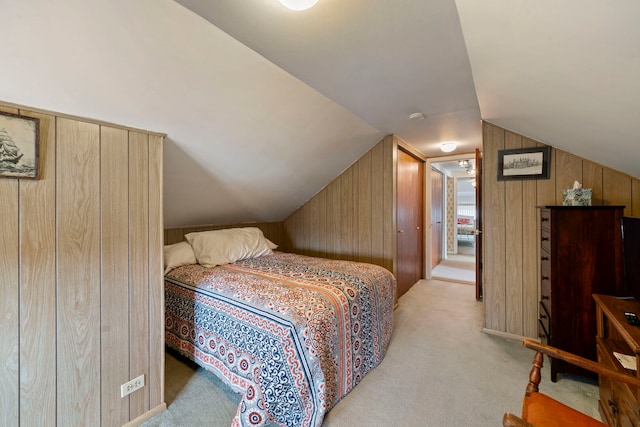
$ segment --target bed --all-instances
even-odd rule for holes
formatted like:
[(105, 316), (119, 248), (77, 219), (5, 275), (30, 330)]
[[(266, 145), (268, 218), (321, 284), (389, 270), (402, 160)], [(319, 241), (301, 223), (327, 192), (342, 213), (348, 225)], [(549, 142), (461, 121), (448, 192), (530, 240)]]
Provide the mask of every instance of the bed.
[[(391, 338), (395, 283), (393, 275), (383, 268), (372, 264), (333, 260), (279, 252), (271, 245), (248, 255), (240, 253), (240, 259), (212, 266), (203, 256), (187, 259), (169, 266), (165, 271), (165, 341), (167, 346), (213, 373), (242, 396), (232, 426), (320, 426), (326, 412), (355, 387), (367, 373), (382, 361)], [(197, 242), (192, 241), (189, 248), (182, 242), (184, 252), (192, 250), (200, 256)]]
[(458, 217), (457, 222), (457, 230), (458, 240), (473, 240), (475, 236), (475, 221), (473, 218), (463, 217)]

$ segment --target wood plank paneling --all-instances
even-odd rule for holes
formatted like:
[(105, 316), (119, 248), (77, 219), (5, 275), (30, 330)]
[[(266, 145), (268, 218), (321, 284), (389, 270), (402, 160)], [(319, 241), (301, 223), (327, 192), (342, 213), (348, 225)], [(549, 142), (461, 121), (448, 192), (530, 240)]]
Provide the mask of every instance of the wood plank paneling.
[[(128, 177), (129, 171), (128, 128), (29, 108), (9, 111), (40, 119), (40, 178), (36, 180), (0, 179), (0, 254), (0, 318), (4, 319), (0, 333), (0, 426), (48, 426), (65, 425), (118, 426), (132, 422), (128, 398), (120, 399), (120, 384), (129, 380), (129, 256)], [(149, 133), (155, 142), (154, 167), (146, 172), (154, 181), (147, 180), (150, 206), (140, 224), (147, 232), (148, 263), (145, 272), (150, 287), (153, 280), (155, 299), (151, 294), (139, 307), (157, 327), (145, 336), (136, 336), (147, 358), (154, 358), (146, 372), (147, 385), (144, 392), (154, 397), (154, 412), (164, 408), (163, 372), (164, 368), (162, 278), (162, 212), (161, 189), (162, 135)]]
[[(523, 213), (522, 224), (522, 331), (523, 336), (537, 336), (537, 327), (539, 292), (539, 260), (538, 228), (539, 224), (537, 212), (537, 186), (535, 180), (527, 180), (522, 182), (522, 198), (523, 202), (522, 209)], [(523, 137), (523, 147), (535, 147), (537, 142)]]
[(351, 211), (349, 214), (351, 217), (351, 229), (348, 238), (351, 243), (352, 247), (350, 258), (355, 261), (360, 261), (359, 240), (359, 235), (361, 232), (360, 226), (361, 218), (359, 214), (360, 210), (359, 204), (362, 196), (360, 193), (360, 171), (361, 159), (353, 164), (351, 176), (352, 178), (350, 200), (351, 198)]
[[(292, 244), (287, 246), (288, 251), (301, 253), (309, 248), (317, 247), (315, 254), (325, 257), (370, 262), (383, 266), (393, 272), (395, 258), (395, 171), (394, 167), (395, 151), (400, 140), (390, 135), (386, 137), (313, 197), (284, 221), (284, 229), (288, 235), (285, 239)], [(296, 224), (302, 220), (310, 229), (302, 232)]]
[(320, 256), (319, 241), (320, 243), (320, 231), (318, 226), (320, 215), (319, 207), (320, 203), (319, 198), (313, 198), (308, 205), (309, 213), (306, 215), (307, 219), (306, 227), (308, 228), (308, 254), (312, 256)]
[(319, 219), (318, 217), (319, 255), (326, 258), (329, 251), (328, 240), (325, 234), (328, 227), (328, 217), (327, 213), (329, 208), (327, 200), (327, 192), (323, 190), (313, 198), (318, 200), (319, 204), (318, 209)]
[(383, 142), (383, 154), (384, 158), (382, 171), (383, 193), (383, 243), (384, 253), (382, 266), (386, 268), (395, 275), (396, 273), (397, 247), (397, 228), (396, 207), (397, 203), (396, 199), (397, 175), (397, 142), (394, 136), (386, 136)]
[(341, 183), (340, 179), (336, 179), (327, 186), (328, 196), (328, 201), (331, 208), (328, 214), (328, 231), (330, 246), (329, 256), (332, 258), (338, 258), (341, 254), (341, 241), (340, 236), (341, 228), (340, 224), (342, 211), (341, 210)]
[(58, 309), (57, 406), (58, 410), (57, 419), (59, 425), (100, 425), (100, 417), (100, 206), (99, 163), (99, 126), (64, 118), (57, 118), (57, 137), (56, 200), (58, 224)]
[(358, 204), (355, 213), (358, 219), (357, 236), (353, 237), (358, 240), (358, 260), (364, 262), (372, 262), (372, 236), (373, 232), (372, 219), (372, 215), (365, 214), (372, 211), (372, 194), (373, 190), (372, 173), (372, 151), (368, 151), (359, 161), (357, 190), (353, 192)]
[(353, 167), (349, 167), (340, 177), (340, 223), (338, 239), (339, 239), (341, 251), (339, 252), (342, 256), (348, 254), (349, 259), (354, 255), (353, 239), (352, 241), (353, 226)]
[[(18, 180), (12, 179), (0, 179), (0, 217), (4, 219), (0, 224), (0, 276), (0, 317), (3, 321), (0, 329), (0, 376), (0, 397), (0, 425), (17, 426), (20, 412), (19, 369), (19, 346), (20, 342), (19, 329), (19, 289), (20, 285), (19, 256), (19, 231), (18, 227), (19, 209), (19, 189)], [(18, 109), (0, 106), (0, 111), (16, 114)]]
[[(552, 149), (551, 151), (550, 166), (550, 178), (548, 179), (536, 181), (537, 202), (538, 206), (554, 205), (562, 203), (562, 194), (557, 198), (556, 183), (556, 161), (557, 157), (556, 155), (557, 151)], [(544, 146), (544, 144), (538, 143), (537, 146)]]
[(582, 184), (583, 188), (592, 188), (592, 205), (599, 206), (604, 204), (603, 195), (604, 190), (603, 187), (603, 168), (595, 163), (587, 160), (583, 160), (582, 165), (583, 173)]
[[(129, 377), (132, 379), (149, 372), (149, 356), (147, 340), (138, 337), (149, 337), (149, 315), (147, 307), (149, 296), (148, 270), (149, 262), (149, 231), (148, 227), (149, 207), (149, 182), (148, 135), (130, 131), (129, 136), (129, 246), (130, 261), (129, 276), (129, 298), (130, 316), (129, 333), (130, 341), (129, 345), (130, 353)], [(149, 410), (149, 388), (145, 387), (129, 395), (131, 418), (136, 418)]]
[(122, 307), (129, 307), (129, 240), (128, 201), (129, 195), (128, 186), (129, 176), (128, 163), (121, 160), (129, 157), (128, 130), (102, 126), (100, 146), (101, 220), (102, 233), (101, 237), (102, 253), (101, 291), (102, 307), (101, 314), (103, 331), (101, 341), (102, 409), (101, 413), (103, 426), (120, 426), (129, 421), (129, 399), (120, 397), (120, 385), (129, 381), (129, 359), (122, 357), (109, 357), (116, 347), (124, 354), (129, 354), (129, 334), (122, 333), (129, 329), (129, 313), (123, 313)]
[(483, 244), (484, 267), (483, 272), (484, 282), (483, 286), (485, 311), (485, 324), (488, 329), (506, 332), (506, 301), (505, 274), (504, 270), (506, 245), (505, 240), (505, 182), (496, 180), (498, 168), (497, 151), (504, 149), (505, 131), (491, 124), (484, 122), (483, 127), (484, 152), (483, 157), (483, 181), (482, 185), (483, 193)]
[(162, 249), (163, 243), (163, 193), (162, 189), (163, 175), (163, 138), (156, 135), (149, 135), (149, 215), (148, 219), (149, 235), (149, 300), (148, 304), (149, 310), (149, 347), (150, 363), (148, 376), (150, 409), (156, 408), (160, 405), (164, 405), (164, 365), (165, 361), (164, 336), (164, 297), (163, 268), (163, 253)]
[(0, 373), (0, 396), (0, 425), (17, 426), (20, 412), (19, 407), (19, 362), (19, 309), (20, 305), (19, 296), (19, 231), (17, 227), (18, 221), (18, 181), (14, 180), (2, 179), (0, 183), (0, 217), (4, 219), (0, 223), (0, 284), (0, 319), (2, 319), (2, 328), (0, 328)]
[(560, 150), (554, 150), (556, 153), (555, 181), (556, 185), (556, 192), (559, 196), (558, 204), (562, 204), (562, 198), (563, 190), (573, 188), (574, 182), (577, 181), (582, 184), (583, 180), (583, 176), (582, 159)]
[(371, 257), (370, 261), (378, 265), (384, 265), (384, 260), (386, 255), (384, 244), (384, 224), (385, 220), (384, 201), (384, 176), (379, 171), (383, 171), (385, 158), (384, 153), (384, 145), (380, 143), (371, 149), (371, 207), (370, 211), (371, 225)]
[(538, 206), (562, 205), (562, 190), (573, 187), (573, 182), (577, 180), (586, 188), (593, 188), (593, 204), (616, 205), (626, 205), (625, 214), (636, 212), (640, 216), (640, 199), (640, 188), (636, 187), (638, 180), (572, 154), (551, 148), (550, 179), (512, 182), (499, 182), (496, 178), (497, 169), (495, 163), (497, 151), (503, 148), (516, 148), (518, 138), (522, 139), (522, 146), (545, 146), (542, 143), (514, 134), (490, 123), (483, 122), (484, 173), (483, 178), (484, 223), (483, 236), (484, 251), (483, 260), (485, 275), (483, 282), (485, 311), (485, 330), (498, 332), (513, 336), (537, 337), (537, 315), (539, 295), (539, 213)]
[[(56, 231), (55, 210), (55, 183), (56, 167), (55, 162), (40, 162), (40, 180), (26, 180), (20, 182), (20, 261), (22, 274), (20, 290), (20, 365), (20, 420), (22, 425), (55, 426), (56, 408), (56, 307), (52, 302), (56, 300)], [(40, 124), (40, 159), (55, 159), (55, 116), (20, 111), (21, 114), (39, 118)]]
[(632, 178), (627, 175), (621, 173), (608, 168), (603, 168), (603, 200), (605, 205), (620, 205), (625, 206), (624, 215), (631, 215), (632, 198), (631, 193), (632, 188), (631, 183)]
[[(505, 304), (506, 326), (507, 332), (521, 336), (523, 332), (523, 321), (522, 317), (523, 307), (523, 268), (522, 264), (523, 246), (523, 181), (506, 181), (505, 186), (505, 263), (511, 267), (505, 270)], [(513, 149), (522, 148), (522, 136), (509, 132), (505, 132), (505, 149)]]
[(631, 208), (631, 216), (640, 217), (640, 180), (633, 178), (632, 181), (632, 186), (631, 197), (632, 201)]

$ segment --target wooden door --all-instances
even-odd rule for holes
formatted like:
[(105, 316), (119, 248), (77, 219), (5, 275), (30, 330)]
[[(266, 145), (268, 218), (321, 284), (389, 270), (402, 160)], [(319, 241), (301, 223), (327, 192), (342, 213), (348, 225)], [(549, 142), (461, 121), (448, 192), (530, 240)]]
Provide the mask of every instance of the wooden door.
[(433, 268), (439, 264), (442, 260), (443, 244), (443, 231), (444, 187), (444, 175), (439, 171), (432, 167), (431, 172), (431, 267)]
[(424, 165), (422, 161), (399, 149), (398, 154), (397, 181), (397, 225), (398, 229), (397, 250), (397, 264), (396, 273), (398, 297), (405, 293), (412, 285), (422, 278), (423, 266), (423, 223)]

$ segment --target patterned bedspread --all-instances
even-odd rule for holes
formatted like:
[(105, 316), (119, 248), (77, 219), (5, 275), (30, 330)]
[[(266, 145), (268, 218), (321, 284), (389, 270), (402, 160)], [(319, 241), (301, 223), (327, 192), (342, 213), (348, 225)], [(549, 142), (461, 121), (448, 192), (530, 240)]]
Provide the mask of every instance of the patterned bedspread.
[(211, 268), (194, 265), (176, 268), (165, 275), (166, 321), (166, 344), (215, 374), (243, 396), (232, 426), (262, 426), (272, 424), (287, 426), (320, 426), (326, 412), (358, 384), (365, 374), (380, 363), (384, 356), (391, 337), (395, 279), (386, 269), (372, 264), (332, 260), (275, 252), (274, 254)]

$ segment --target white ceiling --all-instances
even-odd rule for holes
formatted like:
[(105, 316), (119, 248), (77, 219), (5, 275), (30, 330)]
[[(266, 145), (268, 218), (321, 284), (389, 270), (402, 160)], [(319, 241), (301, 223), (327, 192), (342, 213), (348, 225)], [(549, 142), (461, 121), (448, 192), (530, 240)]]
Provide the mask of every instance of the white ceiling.
[[(90, 2), (79, 0), (7, 0), (2, 3), (3, 29), (12, 42), (0, 43), (0, 100), (167, 133), (165, 148), (165, 225), (282, 220), (389, 133), (394, 133), (429, 157), (440, 155), (440, 142), (456, 140), (460, 147), (452, 154), (469, 153), (481, 145), (481, 118), (627, 173), (640, 177), (640, 156), (637, 149), (640, 121), (635, 118), (640, 109), (640, 5), (634, 1), (604, 2), (594, 0), (557, 2), (444, 0), (320, 0), (314, 8), (300, 13), (286, 10), (275, 0), (98, 0)], [(425, 120), (408, 120), (415, 111), (428, 115)]]

